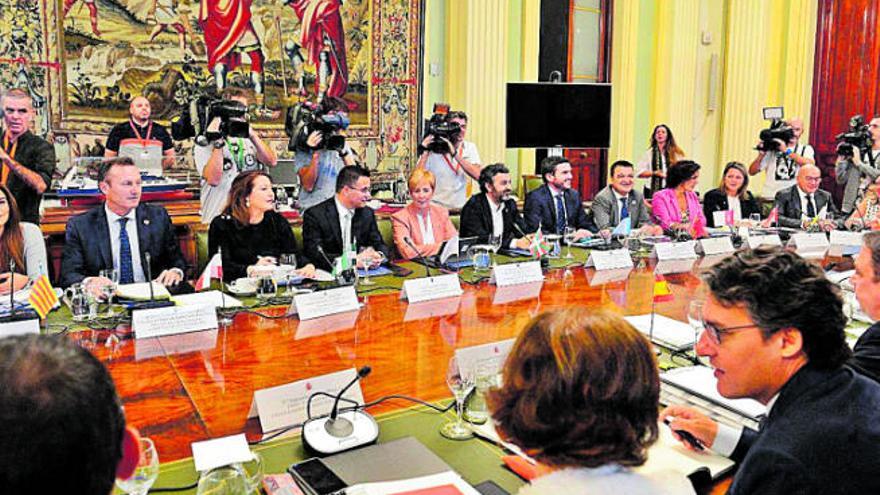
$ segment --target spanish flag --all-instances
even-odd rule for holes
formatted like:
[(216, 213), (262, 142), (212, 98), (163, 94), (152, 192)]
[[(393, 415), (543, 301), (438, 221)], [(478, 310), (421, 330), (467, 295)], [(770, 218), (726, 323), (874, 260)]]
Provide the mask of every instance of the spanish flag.
[(667, 282), (662, 274), (655, 274), (655, 279), (653, 291), (653, 302), (655, 303), (672, 301), (675, 298), (670, 290)]
[(39, 315), (41, 319), (45, 318), (48, 313), (53, 309), (58, 302), (58, 297), (47, 276), (43, 273), (35, 282), (32, 287), (28, 301), (33, 308)]

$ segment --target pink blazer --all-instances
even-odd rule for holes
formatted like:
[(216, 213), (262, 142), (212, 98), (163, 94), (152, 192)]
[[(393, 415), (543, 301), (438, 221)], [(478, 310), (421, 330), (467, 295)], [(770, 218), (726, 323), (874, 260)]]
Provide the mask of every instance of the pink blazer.
[[(668, 231), (673, 223), (680, 223), (682, 220), (678, 204), (676, 200), (675, 191), (667, 188), (655, 193), (652, 198), (652, 215), (659, 226)], [(690, 221), (692, 225), (696, 222), (701, 224), (702, 228), (706, 228), (706, 220), (697, 195), (693, 192), (686, 192), (686, 197), (687, 205)]]
[(423, 256), (430, 256), (438, 253), (443, 242), (450, 239), (457, 234), (456, 228), (451, 221), (447, 209), (432, 202), (429, 208), (429, 213), (435, 242), (431, 244), (425, 244), (417, 217), (417, 209), (411, 202), (408, 206), (392, 215), (393, 235), (396, 248), (403, 258), (411, 259), (419, 256), (404, 240), (408, 235)]

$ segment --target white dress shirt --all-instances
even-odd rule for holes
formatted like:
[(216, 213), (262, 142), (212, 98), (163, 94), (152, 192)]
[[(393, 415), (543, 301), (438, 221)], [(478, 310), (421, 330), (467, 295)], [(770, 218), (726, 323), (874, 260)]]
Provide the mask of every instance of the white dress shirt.
[[(711, 449), (720, 455), (727, 457), (731, 456), (743, 433), (743, 426), (729, 426), (722, 423), (718, 423), (718, 430)], [(766, 416), (769, 416), (771, 409), (779, 397), (779, 393), (776, 393), (767, 404), (767, 409)]]
[(426, 211), (426, 212), (423, 216), (422, 212), (418, 212), (416, 216), (422, 235), (423, 244), (434, 244), (435, 240), (433, 230), (432, 221), (431, 223), (430, 213)]
[(741, 204), (740, 200), (738, 196), (727, 196), (728, 210), (733, 210), (734, 222), (738, 222), (742, 220), (742, 215)]
[[(133, 274), (134, 282), (145, 282), (146, 280), (141, 261), (136, 221), (136, 209), (132, 208), (124, 217), (129, 219), (126, 223), (126, 231), (128, 235), (131, 251)], [(104, 206), (107, 219), (111, 248), (113, 264), (113, 269), (120, 270), (120, 226), (119, 219), (123, 217), (118, 215), (109, 209), (106, 202)], [(154, 279), (158, 274), (154, 273), (153, 275)]]
[[(799, 195), (802, 213), (801, 218), (803, 220), (812, 220), (812, 218), (808, 216), (808, 211), (807, 194), (799, 187), (795, 187)], [(825, 213), (827, 210), (823, 207), (822, 211), (818, 208), (816, 192), (819, 190), (811, 194), (814, 209), (816, 214), (820, 219), (825, 219)]]

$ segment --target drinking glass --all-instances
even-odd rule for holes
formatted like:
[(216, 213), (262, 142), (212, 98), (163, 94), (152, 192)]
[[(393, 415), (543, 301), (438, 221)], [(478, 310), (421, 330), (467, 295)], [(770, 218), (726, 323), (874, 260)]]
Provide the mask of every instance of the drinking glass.
[(501, 248), (503, 243), (503, 237), (499, 235), (490, 235), (488, 239), (488, 243), (491, 247), (492, 253), (492, 265), (497, 265), (497, 256), (498, 252)]
[(466, 409), (464, 413), (465, 419), (469, 422), (475, 424), (483, 424), (488, 420), (489, 416), (488, 405), (486, 401), (486, 395), (490, 388), (497, 387), (499, 374), (497, 367), (494, 363), (484, 363), (477, 366), (475, 377), (475, 390), (466, 404)]
[(567, 247), (567, 255), (564, 257), (568, 260), (574, 259), (571, 250), (571, 245), (574, 241), (576, 229), (572, 227), (567, 226), (564, 230), (563, 239)]
[(159, 457), (154, 442), (150, 439), (145, 437), (140, 439), (140, 455), (138, 463), (135, 470), (129, 478), (125, 479), (116, 478), (116, 486), (127, 494), (136, 495), (146, 495), (158, 476), (159, 472)]
[(249, 483), (246, 475), (241, 467), (229, 465), (216, 468), (202, 474), (199, 480), (196, 495), (237, 495), (248, 494)]
[(257, 289), (257, 295), (258, 299), (265, 301), (275, 296), (277, 291), (277, 285), (272, 275), (265, 275), (258, 278)]
[(704, 328), (703, 321), (703, 308), (704, 302), (700, 300), (694, 300), (689, 303), (687, 318), (689, 323), (694, 330), (694, 343), (695, 345)]
[(102, 291), (107, 301), (107, 310), (106, 317), (113, 317), (115, 314), (112, 309), (112, 300), (117, 288), (119, 280), (119, 274), (117, 270), (112, 268), (110, 269), (100, 270), (99, 275), (101, 277), (107, 278), (111, 282), (102, 287)]
[(262, 456), (256, 452), (252, 452), (253, 457), (251, 460), (237, 464), (236, 467), (239, 467), (245, 477), (246, 488), (248, 489), (247, 494), (259, 494), (264, 472), (264, 468)]
[(749, 218), (752, 228), (756, 228), (760, 226), (761, 220), (761, 215), (758, 213), (753, 213), (751, 214), (750, 214)]
[(474, 388), (473, 378), (462, 375), (460, 371), (457, 359), (454, 355), (449, 362), (446, 374), (446, 382), (453, 394), (456, 402), (457, 421), (449, 422), (442, 426), (440, 432), (445, 437), (454, 440), (462, 440), (472, 438), (473, 432), (466, 425), (463, 420), (463, 404), (465, 399), (471, 392)]
[[(364, 264), (364, 274), (359, 281), (359, 285), (375, 285), (374, 281), (370, 280), (369, 275), (370, 265)], [(377, 267), (386, 261), (386, 258), (383, 252), (379, 251), (374, 251), (376, 255), (378, 255), (380, 261)], [(361, 248), (360, 252), (362, 253), (371, 248)]]
[(286, 294), (293, 296), (296, 292), (292, 285), (291, 281), (294, 275), (294, 272), (297, 266), (297, 262), (295, 254), (291, 253), (287, 253), (279, 255), (279, 263), (282, 265), (289, 265), (285, 278), (286, 284)]

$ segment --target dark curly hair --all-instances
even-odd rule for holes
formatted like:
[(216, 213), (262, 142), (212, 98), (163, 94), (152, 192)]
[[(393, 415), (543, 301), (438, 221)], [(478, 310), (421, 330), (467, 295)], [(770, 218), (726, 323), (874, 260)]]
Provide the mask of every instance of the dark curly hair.
[(674, 189), (691, 178), (701, 168), (699, 164), (690, 160), (682, 160), (673, 165), (668, 168), (666, 180), (667, 188)]
[(580, 307), (544, 313), (531, 321), (517, 339), (504, 367), (504, 383), (502, 388), (489, 392), (488, 399), (493, 418), (502, 437), (522, 448), (543, 464), (559, 467), (596, 467), (612, 463), (628, 466), (642, 465), (647, 459), (647, 449), (658, 437), (659, 376), (655, 359), (648, 340), (620, 316), (606, 311), (589, 311)]
[(839, 288), (826, 278), (820, 266), (780, 247), (740, 250), (709, 269), (703, 276), (712, 295), (724, 307), (743, 306), (766, 339), (781, 329), (792, 328), (799, 330), (802, 336), (804, 350), (811, 364), (817, 367), (828, 369), (839, 367), (850, 357), (851, 352), (845, 341), (844, 329), (846, 324)]

